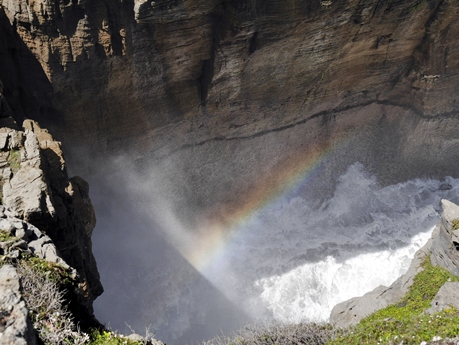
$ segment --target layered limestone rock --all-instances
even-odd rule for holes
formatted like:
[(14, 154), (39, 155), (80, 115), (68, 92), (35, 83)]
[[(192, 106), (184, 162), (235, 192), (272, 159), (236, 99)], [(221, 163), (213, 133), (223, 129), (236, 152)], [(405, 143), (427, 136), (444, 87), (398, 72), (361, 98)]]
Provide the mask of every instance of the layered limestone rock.
[[(91, 234), (95, 224), (95, 216), (88, 194), (88, 184), (79, 177), (68, 178), (60, 143), (54, 140), (46, 130), (40, 128), (37, 123), (27, 119), (24, 123), (25, 131), (19, 131), (4, 127), (0, 129), (0, 162), (2, 193), (2, 202), (9, 215), (23, 220), (44, 232), (45, 236), (33, 232), (31, 227), (16, 221), (18, 230), (12, 235), (31, 240), (26, 247), (35, 254), (40, 254), (43, 258), (59, 263), (63, 260), (78, 272), (80, 280), (79, 302), (87, 314), (92, 315), (92, 301), (103, 292), (95, 260), (92, 253)], [(0, 226), (7, 230), (16, 223), (0, 220)]]
[[(399, 302), (408, 291), (413, 282), (414, 276), (422, 269), (421, 264), (428, 255), (433, 265), (440, 266), (459, 276), (458, 266), (459, 254), (456, 235), (458, 231), (453, 228), (453, 221), (459, 219), (459, 207), (447, 200), (442, 200), (442, 204), (443, 212), (439, 223), (434, 230), (431, 237), (424, 247), (417, 252), (406, 274), (397, 279), (390, 287), (380, 286), (361, 297), (356, 297), (335, 306), (332, 311), (330, 317), (330, 323), (342, 328), (357, 324), (360, 320), (378, 310)], [(452, 306), (459, 307), (459, 283), (447, 282), (438, 292), (432, 302), (432, 307), (425, 312), (430, 313), (434, 313), (443, 310)]]

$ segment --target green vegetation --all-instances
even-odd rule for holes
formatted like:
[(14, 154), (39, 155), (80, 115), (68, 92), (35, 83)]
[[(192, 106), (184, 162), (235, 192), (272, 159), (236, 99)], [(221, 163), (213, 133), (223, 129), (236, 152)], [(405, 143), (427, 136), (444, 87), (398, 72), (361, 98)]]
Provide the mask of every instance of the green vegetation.
[(4, 230), (0, 230), (0, 242), (5, 242), (10, 240), (14, 240), (17, 238), (15, 237), (10, 235), (10, 233)]
[(103, 331), (95, 330), (91, 333), (89, 345), (142, 345), (142, 342), (136, 341), (131, 340), (125, 337), (119, 335), (113, 332), (108, 331), (104, 330)]
[(452, 230), (458, 230), (459, 228), (459, 219), (454, 219), (452, 222)]
[(432, 266), (428, 257), (423, 264), (424, 270), (416, 275), (410, 290), (400, 303), (389, 306), (372, 314), (364, 319), (357, 325), (341, 336), (326, 344), (330, 345), (393, 344), (403, 342), (404, 345), (421, 343), (423, 341), (430, 341), (434, 336), (447, 337), (453, 337), (459, 335), (459, 311), (452, 308), (436, 314), (430, 315), (421, 313), (431, 307), (431, 302), (442, 285), (448, 281), (459, 281), (459, 278), (453, 275), (448, 271), (440, 267)]
[(66, 286), (66, 285), (75, 283), (74, 279), (71, 275), (71, 271), (65, 268), (58, 264), (50, 262), (35, 256), (27, 255), (23, 255), (23, 259), (22, 263), (28, 266), (37, 271), (38, 274), (46, 276), (48, 280), (61, 286)]
[(13, 149), (11, 150), (10, 150), (8, 158), (8, 163), (14, 175), (20, 169), (21, 165), (21, 155), (19, 150)]

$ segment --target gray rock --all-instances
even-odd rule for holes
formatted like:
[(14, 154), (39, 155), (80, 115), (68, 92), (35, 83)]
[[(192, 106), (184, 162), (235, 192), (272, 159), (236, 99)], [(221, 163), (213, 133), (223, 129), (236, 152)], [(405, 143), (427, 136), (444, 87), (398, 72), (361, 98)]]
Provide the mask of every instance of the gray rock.
[(40, 147), (38, 139), (34, 132), (26, 130), (25, 135), (26, 133), (26, 139), (24, 145), (25, 150), (23, 152), (23, 156), (24, 154), (23, 160), (29, 165), (38, 168), (40, 167), (41, 161)]
[(0, 219), (0, 229), (4, 231), (10, 233), (8, 234), (12, 234), (15, 229), (15, 228), (11, 222), (10, 222), (6, 219)]
[(456, 205), (446, 200), (442, 200), (443, 213), (439, 223), (433, 232), (432, 237), (431, 261), (433, 265), (437, 265), (445, 268), (455, 275), (459, 276), (459, 230), (452, 230), (452, 221), (455, 219), (459, 219), (459, 206)]
[(13, 177), (11, 180), (5, 182), (3, 187), (4, 203), (6, 206), (15, 212), (24, 217), (24, 220), (28, 220), (35, 219), (46, 213), (52, 215), (55, 211), (50, 199), (47, 185), (44, 179), (43, 171), (31, 166), (23, 166)]
[(446, 282), (440, 289), (434, 298), (431, 303), (432, 307), (427, 310), (426, 309), (426, 313), (432, 314), (443, 310), (452, 307), (459, 309), (459, 282)]
[(23, 139), (23, 132), (18, 131), (14, 130), (9, 130), (8, 133), (9, 140), (8, 141), (8, 149), (17, 149), (22, 145)]
[(12, 246), (12, 248), (17, 248), (21, 249), (26, 250), (28, 249), (28, 245), (27, 242), (22, 239), (18, 239)]
[(0, 345), (34, 345), (38, 343), (29, 318), (27, 309), (21, 295), (20, 283), (18, 275), (14, 267), (10, 265), (5, 265), (0, 270)]
[(51, 239), (47, 235), (43, 235), (38, 239), (30, 242), (28, 245), (29, 250), (35, 255), (49, 262), (56, 263), (66, 268), (70, 268), (67, 264), (60, 256), (54, 244)]
[(20, 239), (27, 240), (28, 238), (28, 237), (25, 230), (22, 228), (17, 228), (15, 232), (14, 236)]
[(0, 133), (0, 150), (2, 150), (6, 148), (8, 139), (8, 133)]

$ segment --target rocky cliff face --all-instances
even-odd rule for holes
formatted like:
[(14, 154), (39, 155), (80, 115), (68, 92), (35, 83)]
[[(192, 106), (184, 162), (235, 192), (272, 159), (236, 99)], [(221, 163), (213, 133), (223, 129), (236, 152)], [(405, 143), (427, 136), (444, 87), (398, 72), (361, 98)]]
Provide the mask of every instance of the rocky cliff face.
[[(457, 160), (459, 45), (457, 41), (459, 3), (443, 0), (388, 0), (278, 1), (194, 0), (126, 1), (2, 0), (0, 19), (3, 40), (0, 73), (6, 81), (5, 92), (16, 114), (41, 120), (70, 145), (89, 147), (91, 152), (128, 152), (148, 165), (152, 160), (170, 170), (163, 158), (168, 157), (181, 163), (168, 178), (178, 190), (189, 190), (183, 203), (208, 207), (219, 202), (234, 203), (247, 193), (252, 193), (261, 174), (276, 176), (284, 169), (294, 169), (297, 163), (308, 159), (304, 152), (336, 151), (337, 158), (326, 167), (323, 175), (333, 180), (348, 162), (361, 161), (385, 183), (420, 176), (457, 175)], [(273, 177), (264, 184), (276, 183)]]
[[(30, 242), (31, 252), (53, 262), (65, 262), (78, 271), (79, 279), (79, 302), (82, 314), (92, 315), (92, 301), (103, 292), (94, 258), (92, 253), (91, 234), (95, 224), (95, 216), (88, 194), (88, 184), (79, 177), (68, 178), (60, 142), (55, 141), (49, 133), (30, 120), (25, 120), (24, 125), (25, 130), (21, 131), (4, 127), (0, 128), (0, 160), (2, 195), (2, 210), (8, 210), (4, 217), (14, 217), (14, 221), (0, 220), (1, 230), (13, 232), (11, 235)], [(35, 236), (30, 233), (32, 228), (36, 229)], [(6, 255), (4, 247), (0, 255)], [(47, 236), (42, 236), (43, 231)]]

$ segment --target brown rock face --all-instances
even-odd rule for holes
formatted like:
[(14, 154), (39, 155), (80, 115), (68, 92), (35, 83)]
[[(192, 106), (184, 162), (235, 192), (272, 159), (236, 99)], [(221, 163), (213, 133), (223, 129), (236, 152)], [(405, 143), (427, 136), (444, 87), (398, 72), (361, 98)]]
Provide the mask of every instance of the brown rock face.
[(256, 190), (260, 175), (269, 175), (261, 184), (273, 185), (286, 167), (293, 170), (298, 162), (308, 160), (304, 153), (334, 151), (337, 158), (324, 169), (324, 176), (333, 179), (348, 163), (359, 160), (386, 183), (419, 176), (457, 175), (458, 149), (459, 27), (457, 2), (444, 0), (288, 1), (223, 0), (95, 1), (33, 0), (5, 1), (1, 18), (4, 43), (1, 59), (15, 68), (0, 69), (12, 108), (19, 114), (41, 120), (68, 144), (87, 147), (99, 153), (129, 152), (133, 158), (143, 158), (145, 164), (157, 159), (168, 171), (170, 166), (162, 159), (168, 157), (180, 164), (169, 177), (173, 188), (189, 191), (185, 198), (187, 203), (206, 207), (222, 200), (231, 204), (240, 199), (242, 194)]

